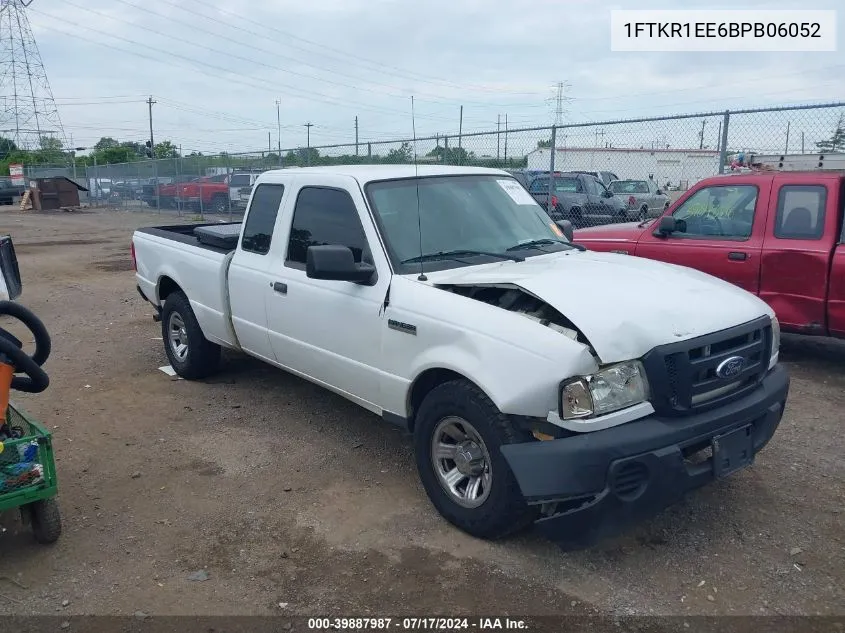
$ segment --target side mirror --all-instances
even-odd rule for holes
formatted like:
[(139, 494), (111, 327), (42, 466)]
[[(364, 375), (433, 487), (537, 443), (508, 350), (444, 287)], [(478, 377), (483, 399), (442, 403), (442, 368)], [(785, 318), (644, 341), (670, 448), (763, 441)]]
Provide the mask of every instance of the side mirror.
[(371, 263), (355, 263), (353, 253), (349, 247), (337, 245), (320, 245), (307, 248), (306, 263), (306, 274), (308, 278), (327, 280), (345, 281), (368, 284), (373, 282), (376, 275), (376, 269)]
[(663, 191), (661, 189), (657, 189), (656, 191), (656, 195), (663, 195)]
[(686, 229), (686, 222), (675, 218), (671, 215), (666, 215), (661, 217), (658, 227), (654, 233), (655, 236), (662, 237), (666, 237), (675, 232), (684, 232)]
[(574, 239), (574, 232), (572, 223), (568, 220), (560, 220), (555, 222), (568, 241), (572, 242)]

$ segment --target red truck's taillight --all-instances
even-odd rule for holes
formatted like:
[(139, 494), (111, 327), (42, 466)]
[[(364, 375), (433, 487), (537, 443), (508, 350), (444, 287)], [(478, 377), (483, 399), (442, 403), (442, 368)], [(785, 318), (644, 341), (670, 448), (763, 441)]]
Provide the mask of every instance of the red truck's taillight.
[(131, 257), (133, 269), (133, 271), (137, 272), (137, 266), (136, 255), (135, 251), (134, 242), (132, 242), (131, 245)]

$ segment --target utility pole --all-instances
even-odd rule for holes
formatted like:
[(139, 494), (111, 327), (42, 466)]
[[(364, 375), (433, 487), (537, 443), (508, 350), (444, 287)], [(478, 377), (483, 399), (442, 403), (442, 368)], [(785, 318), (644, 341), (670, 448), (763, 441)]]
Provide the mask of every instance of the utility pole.
[(463, 109), (463, 104), (460, 107), (459, 119), (458, 142), (458, 164), (462, 165), (463, 161), (462, 140), (462, 131)]
[(271, 152), (272, 154), (271, 136), (271, 133), (272, 132), (268, 131), (268, 156)]
[(159, 185), (157, 161), (155, 148), (153, 127), (152, 106), (156, 103), (150, 95), (147, 101), (149, 113), (150, 143), (151, 157), (153, 163), (155, 188), (156, 194), (156, 208), (160, 211), (160, 202)]
[(310, 128), (314, 125), (310, 121), (303, 125), (307, 130), (307, 144), (306, 157), (307, 165), (311, 166), (310, 165)]
[(357, 157), (359, 154), (359, 128), (358, 117), (356, 114), (355, 119), (355, 156)]
[(555, 100), (555, 126), (560, 126), (563, 124), (564, 110), (564, 102), (569, 99), (564, 95), (566, 90), (569, 86), (568, 82), (560, 81), (555, 86), (556, 91)]
[(790, 127), (790, 123), (788, 120), (787, 124), (786, 133), (785, 149), (784, 153), (788, 155), (789, 149), (789, 145)]
[(275, 102), (277, 110), (277, 132), (278, 154), (278, 163), (281, 168), (282, 164), (281, 143), (280, 109), (280, 101), (278, 98)]
[(508, 126), (507, 113), (504, 116), (504, 126), (505, 130), (504, 143), (504, 160), (506, 164), (508, 159), (508, 152)]
[(702, 123), (700, 135), (700, 149), (703, 149), (704, 145), (704, 136), (706, 121), (707, 120), (703, 118)]
[(497, 161), (501, 160), (500, 159), (500, 137), (501, 117), (500, 113), (497, 117)]
[(805, 152), (805, 144), (804, 133), (802, 130), (801, 135), (801, 153), (804, 154)]

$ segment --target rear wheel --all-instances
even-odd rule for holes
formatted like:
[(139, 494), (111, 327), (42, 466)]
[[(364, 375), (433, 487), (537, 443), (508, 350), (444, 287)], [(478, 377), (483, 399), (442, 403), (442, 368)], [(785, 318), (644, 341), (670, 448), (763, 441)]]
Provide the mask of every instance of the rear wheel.
[(51, 544), (57, 541), (61, 534), (62, 528), (60, 512), (56, 498), (49, 498), (32, 503), (27, 506), (32, 529), (36, 541), (41, 544)]
[(525, 503), (516, 480), (500, 450), (502, 445), (523, 441), (506, 418), (477, 386), (466, 380), (454, 380), (435, 387), (424, 399), (416, 416), (415, 435), (415, 456), (420, 479), (432, 503), (441, 515), (454, 525), (473, 536), (489, 539), (501, 538), (527, 526), (537, 514)]
[(162, 313), (162, 335), (168, 360), (177, 374), (185, 379), (200, 379), (213, 374), (218, 368), (221, 350), (219, 346), (207, 340), (200, 327), (186, 295), (179, 290), (167, 296)]
[(228, 209), (228, 197), (221, 195), (216, 195), (212, 198), (211, 205), (211, 211), (215, 213), (225, 213)]
[(583, 218), (582, 210), (578, 207), (574, 207), (570, 209), (569, 214), (570, 219), (575, 229), (586, 227)]
[(638, 217), (639, 220), (642, 221), (646, 220), (648, 217), (648, 207), (644, 205), (643, 206), (640, 210)]

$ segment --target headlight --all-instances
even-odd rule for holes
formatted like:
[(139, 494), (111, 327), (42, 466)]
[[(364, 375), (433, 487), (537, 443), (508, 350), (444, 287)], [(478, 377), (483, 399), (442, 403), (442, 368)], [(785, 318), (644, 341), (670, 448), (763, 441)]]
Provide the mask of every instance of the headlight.
[(774, 316), (771, 317), (772, 327), (772, 346), (769, 364), (769, 370), (777, 364), (779, 356), (780, 338), (780, 328), (778, 319)]
[(560, 396), (560, 413), (562, 419), (575, 419), (603, 415), (643, 402), (648, 399), (648, 387), (644, 370), (640, 362), (634, 361), (610, 366), (592, 375), (569, 380), (562, 385)]

